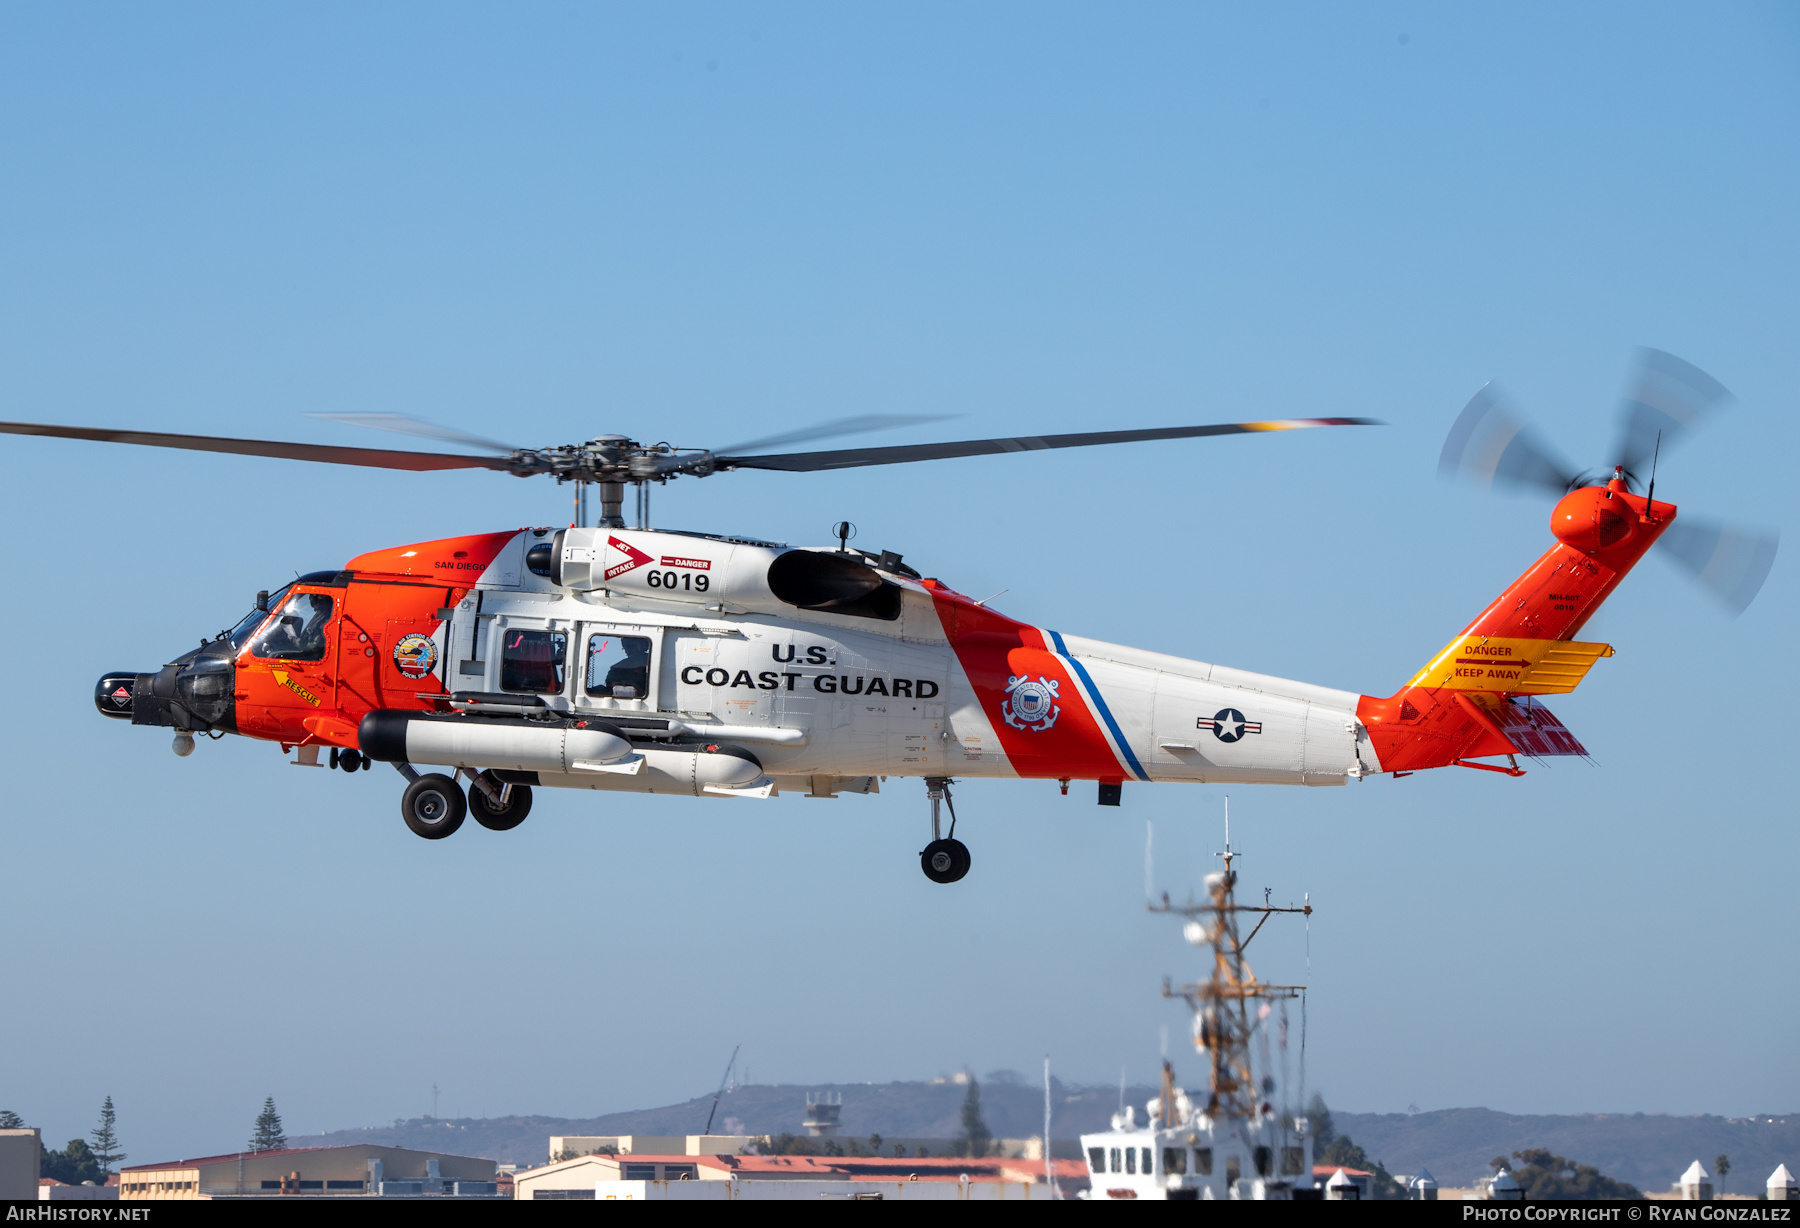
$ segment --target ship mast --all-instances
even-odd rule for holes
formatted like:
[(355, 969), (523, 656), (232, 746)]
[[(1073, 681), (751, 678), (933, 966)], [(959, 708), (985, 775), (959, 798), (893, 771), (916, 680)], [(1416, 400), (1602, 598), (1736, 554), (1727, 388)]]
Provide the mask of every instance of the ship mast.
[[(1194, 1012), (1195, 1048), (1208, 1058), (1211, 1089), (1206, 1115), (1254, 1121), (1273, 1107), (1265, 1104), (1252, 1067), (1250, 1044), (1262, 1018), (1251, 1002), (1298, 998), (1306, 986), (1261, 983), (1244, 956), (1247, 948), (1270, 916), (1279, 913), (1311, 915), (1310, 900), (1302, 907), (1238, 904), (1235, 898), (1236, 873), (1232, 864), (1237, 855), (1230, 846), (1228, 798), (1225, 851), (1220, 854), (1225, 868), (1206, 876), (1207, 901), (1175, 906), (1164, 892), (1160, 903), (1148, 906), (1151, 912), (1175, 914), (1188, 918), (1183, 935), (1194, 945), (1211, 948), (1211, 974), (1205, 981), (1174, 985), (1165, 977), (1162, 996), (1183, 998)], [(1240, 937), (1240, 918), (1254, 914), (1258, 918), (1247, 936)]]

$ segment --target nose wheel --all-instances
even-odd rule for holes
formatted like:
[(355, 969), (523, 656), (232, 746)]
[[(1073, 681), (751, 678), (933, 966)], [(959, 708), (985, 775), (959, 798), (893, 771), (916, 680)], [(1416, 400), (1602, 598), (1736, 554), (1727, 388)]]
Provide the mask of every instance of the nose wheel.
[(449, 776), (433, 773), (420, 776), (409, 784), (402, 798), (402, 814), (409, 829), (423, 838), (435, 840), (450, 836), (461, 826), (466, 816), (467, 808), (462, 789)]
[[(972, 860), (968, 848), (954, 837), (956, 818), (948, 778), (927, 778), (926, 782), (931, 809), (932, 840), (920, 854), (921, 868), (927, 878), (936, 883), (945, 884), (957, 882), (968, 873)], [(940, 805), (948, 805), (951, 818), (950, 830), (947, 836), (940, 831)]]

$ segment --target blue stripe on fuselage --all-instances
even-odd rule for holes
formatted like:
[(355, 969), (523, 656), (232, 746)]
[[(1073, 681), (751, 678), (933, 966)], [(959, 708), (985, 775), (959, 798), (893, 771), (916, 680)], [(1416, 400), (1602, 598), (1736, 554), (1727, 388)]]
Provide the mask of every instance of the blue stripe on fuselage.
[(1111, 733), (1119, 752), (1123, 756), (1131, 771), (1141, 780), (1149, 780), (1148, 775), (1141, 766), (1128, 744), (1117, 722), (1085, 667), (1068, 652), (1060, 633), (1053, 631), (1047, 631), (1054, 645), (1056, 654), (1066, 661), (1076, 674)]

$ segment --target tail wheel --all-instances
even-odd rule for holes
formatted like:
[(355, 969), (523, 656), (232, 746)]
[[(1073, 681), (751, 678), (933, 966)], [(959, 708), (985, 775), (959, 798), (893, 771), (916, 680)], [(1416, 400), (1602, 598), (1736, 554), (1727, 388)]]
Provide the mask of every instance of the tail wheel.
[[(533, 801), (531, 787), (515, 783), (505, 795), (507, 800), (503, 806), (496, 806), (477, 784), (471, 783), (467, 791), (468, 810), (482, 827), (495, 831), (505, 831), (513, 829), (523, 822), (530, 812)], [(490, 771), (483, 771), (480, 778), (497, 794), (505, 791), (505, 785)]]
[(931, 842), (921, 853), (921, 869), (932, 882), (946, 884), (958, 881), (968, 873), (972, 860), (968, 849), (962, 842), (954, 839), (939, 839)]
[(433, 840), (445, 838), (457, 831), (466, 817), (467, 807), (463, 792), (453, 779), (442, 774), (432, 773), (420, 777), (409, 785), (403, 796), (402, 805), (403, 818), (410, 830), (420, 837)]

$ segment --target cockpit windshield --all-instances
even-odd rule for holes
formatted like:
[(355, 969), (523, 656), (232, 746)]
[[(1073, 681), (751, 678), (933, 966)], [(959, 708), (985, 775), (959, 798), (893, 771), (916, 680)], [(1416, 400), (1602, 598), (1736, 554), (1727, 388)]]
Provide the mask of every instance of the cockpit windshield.
[(326, 654), (327, 644), (325, 630), (334, 610), (333, 598), (324, 594), (299, 593), (291, 597), (279, 607), (276, 616), (270, 620), (251, 646), (251, 653), (259, 658), (297, 661), (322, 661)]
[(248, 614), (227, 634), (234, 652), (242, 651), (249, 642), (257, 630), (269, 616), (269, 611), (279, 608), (292, 586), (291, 583), (278, 591), (269, 598), (264, 608), (254, 609)]

